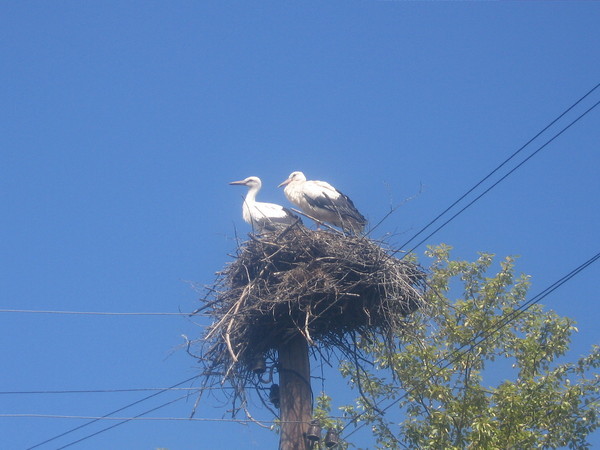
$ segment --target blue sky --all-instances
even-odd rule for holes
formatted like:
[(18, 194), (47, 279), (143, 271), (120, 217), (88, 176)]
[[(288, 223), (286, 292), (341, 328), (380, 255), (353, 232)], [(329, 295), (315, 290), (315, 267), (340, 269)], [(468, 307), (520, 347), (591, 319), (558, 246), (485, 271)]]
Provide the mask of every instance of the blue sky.
[[(0, 102), (0, 200), (3, 209), (0, 276), (2, 309), (125, 312), (188, 312), (198, 307), (198, 286), (210, 283), (235, 249), (235, 232), (244, 237), (249, 227), (241, 220), (241, 190), (226, 183), (256, 174), (264, 180), (259, 200), (288, 204), (277, 186), (293, 170), (302, 170), (309, 178), (327, 180), (350, 196), (372, 224), (423, 187), (420, 195), (400, 207), (380, 228), (376, 236), (393, 233), (392, 243), (401, 244), (600, 81), (600, 2), (406, 2), (402, 1), (256, 2), (226, 1), (192, 2), (33, 2), (3, 2), (0, 6)], [(426, 243), (454, 245), (456, 258), (474, 259), (478, 251), (521, 256), (517, 269), (533, 276), (532, 296), (599, 251), (600, 111), (594, 110)], [(176, 316), (99, 316), (4, 313), (0, 313), (0, 344), (5, 368), (0, 373), (0, 391), (27, 391), (159, 388), (171, 386), (195, 375), (199, 367), (181, 348), (182, 334), (198, 338), (205, 323)], [(224, 422), (134, 421), (83, 441), (78, 448), (106, 449), (276, 448), (277, 436), (256, 426)], [(110, 393), (2, 395), (0, 413), (101, 416), (156, 391)], [(543, 301), (548, 307), (579, 322), (570, 357), (576, 358), (598, 342), (597, 282), (600, 266), (594, 265)], [(0, 433), (5, 448), (28, 448), (84, 423), (77, 419), (1, 418)], [(117, 415), (128, 418), (183, 395), (179, 390), (159, 395)], [(114, 423), (99, 422), (38, 448), (59, 448)], [(535, 149), (600, 98), (598, 91), (530, 148)], [(197, 418), (220, 419), (227, 409), (210, 395), (199, 407)], [(189, 417), (194, 398), (155, 411), (154, 417)], [(324, 386), (333, 396), (350, 396), (339, 381)], [(356, 434), (358, 446), (373, 447), (367, 434)]]

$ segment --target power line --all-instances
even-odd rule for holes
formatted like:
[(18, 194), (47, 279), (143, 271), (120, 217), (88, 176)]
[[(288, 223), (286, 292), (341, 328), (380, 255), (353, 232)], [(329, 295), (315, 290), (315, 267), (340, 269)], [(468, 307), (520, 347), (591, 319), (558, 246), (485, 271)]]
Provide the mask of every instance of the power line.
[[(0, 395), (34, 395), (57, 394), (77, 394), (110, 393), (136, 392), (153, 391), (197, 391), (198, 388), (127, 388), (125, 389), (99, 389), (77, 390), (48, 390), (26, 391), (0, 391)], [(212, 386), (203, 387), (203, 390), (212, 390), (233, 389), (233, 387), (225, 386), (214, 387)]]
[[(600, 101), (598, 101), (583, 113), (562, 129), (527, 157), (484, 191), (474, 199), (452, 216), (433, 231), (420, 241), (402, 256), (401, 260), (408, 254), (412, 252), (419, 246), (453, 220), (476, 202), (509, 176), (543, 149), (566, 131), (577, 122), (599, 105)], [(401, 250), (397, 250), (391, 254), (396, 253)]]
[[(27, 418), (58, 419), (86, 420), (111, 421), (178, 421), (201, 422), (219, 422), (232, 423), (249, 424), (256, 423), (256, 420), (247, 419), (219, 418), (177, 417), (141, 417), (141, 415), (130, 417), (112, 417), (96, 416), (74, 415), (47, 414), (25, 413), (13, 413), (15, 414), (0, 413), (0, 418)], [(299, 421), (264, 420), (259, 422), (272, 424), (287, 423), (299, 423)], [(188, 396), (183, 396), (153, 409), (154, 410), (158, 409), (180, 400)], [(343, 416), (327, 416), (333, 419), (343, 419)], [(149, 413), (147, 412), (141, 414)]]
[[(499, 170), (520, 153), (536, 139), (568, 113), (598, 88), (600, 83), (598, 83), (546, 126), (501, 163), (449, 206), (440, 213), (423, 227), (407, 241), (398, 248), (402, 249), (414, 240), (455, 206), (481, 185)], [(489, 191), (489, 189), (481, 195), (443, 224), (416, 245), (407, 253), (411, 252), (453, 219), (483, 195)], [(534, 154), (538, 152), (566, 130), (572, 125), (597, 106), (597, 103), (580, 116), (537, 150)], [(522, 162), (496, 183), (492, 187), (496, 185), (525, 162)], [(532, 154), (525, 161), (531, 158)]]
[[(77, 440), (71, 442), (63, 446), (58, 448), (57, 450), (61, 450), (83, 441), (114, 428), (123, 424), (139, 418), (144, 415), (162, 408), (188, 397), (187, 394), (170, 401), (151, 409), (145, 411), (133, 417), (129, 418), (122, 419), (122, 421), (105, 428), (83, 437)], [(104, 418), (98, 418), (91, 421), (94, 422)]]
[[(485, 341), (505, 326), (516, 319), (535, 304), (540, 302), (544, 298), (553, 292), (565, 283), (600, 259), (600, 251), (592, 257), (546, 288), (506, 316), (498, 324), (485, 330), (479, 336), (475, 336), (466, 343), (451, 352), (435, 364), (437, 367), (445, 361), (449, 361), (439, 368), (432, 376), (437, 376), (445, 369), (459, 360), (476, 347)], [(407, 391), (397, 399), (381, 410), (384, 413), (409, 395), (418, 388), (423, 386), (424, 382), (421, 382)], [(340, 433), (350, 425), (366, 414), (366, 411), (356, 415), (343, 427)], [(367, 424), (364, 423), (345, 436), (346, 439)], [(460, 351), (468, 346), (469, 348), (463, 352)]]
[[(74, 315), (84, 315), (117, 316), (191, 316), (191, 313), (175, 312), (104, 312), (82, 311), (71, 311), (49, 310), (35, 310), (13, 309), (0, 309), (0, 313), (14, 313), (37, 314), (51, 314)], [(195, 316), (201, 315), (203, 314), (195, 314)]]
[[(187, 394), (183, 396), (170, 401), (132, 417), (115, 419), (116, 420), (122, 420), (118, 423), (110, 426), (60, 447), (56, 450), (61, 450), (75, 444), (102, 433), (123, 424), (133, 420), (151, 420), (160, 421), (164, 420), (189, 421), (212, 421), (242, 423), (246, 424), (251, 423), (256, 423), (259, 421), (248, 419), (244, 420), (232, 419), (189, 418), (143, 418), (142, 416), (167, 406), (188, 397)], [(299, 421), (272, 421), (274, 420), (262, 422), (271, 424), (282, 423), (302, 423)], [(101, 417), (99, 418), (94, 418), (94, 420), (99, 420), (114, 419), (112, 418)], [(78, 416), (66, 416), (63, 418), (78, 418)]]
[[(196, 375), (162, 390), (147, 396), (143, 398), (106, 414), (101, 417), (108, 417), (113, 415), (130, 407), (140, 403), (156, 396), (171, 389), (178, 387), (183, 384), (194, 380), (200, 377), (200, 375)], [(100, 419), (93, 419), (88, 422), (55, 436), (48, 439), (33, 446), (28, 448), (27, 450), (33, 449), (62, 437), (71, 433), (94, 423)]]

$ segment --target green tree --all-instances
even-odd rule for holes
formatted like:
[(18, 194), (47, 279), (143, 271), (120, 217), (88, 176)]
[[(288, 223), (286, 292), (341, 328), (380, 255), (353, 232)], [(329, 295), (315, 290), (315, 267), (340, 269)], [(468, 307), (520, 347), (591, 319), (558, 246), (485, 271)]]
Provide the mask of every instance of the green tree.
[[(571, 334), (577, 331), (574, 322), (536, 304), (525, 310), (518, 310), (525, 303), (530, 277), (515, 275), (514, 258), (509, 257), (500, 262), (499, 271), (490, 277), (493, 255), (481, 253), (475, 262), (450, 261), (450, 247), (442, 245), (426, 252), (432, 261), (425, 307), (408, 319), (409, 324), (403, 332), (399, 351), (390, 355), (380, 343), (363, 341), (360, 345), (374, 356), (375, 366), (358, 371), (351, 363), (341, 365), (341, 374), (362, 393), (355, 403), (341, 408), (348, 418), (360, 416), (359, 424), (367, 423), (372, 429), (379, 448), (421, 448), (444, 449), (480, 448), (586, 448), (588, 435), (599, 426), (599, 396), (600, 378), (596, 370), (600, 365), (600, 348), (594, 345), (590, 354), (574, 362), (564, 362), (562, 357), (569, 348)], [(399, 424), (388, 417), (394, 415), (403, 419)], [(461, 293), (460, 298), (449, 300), (454, 292)], [(498, 373), (511, 378), (499, 380)], [(344, 434), (352, 432), (351, 424)]]

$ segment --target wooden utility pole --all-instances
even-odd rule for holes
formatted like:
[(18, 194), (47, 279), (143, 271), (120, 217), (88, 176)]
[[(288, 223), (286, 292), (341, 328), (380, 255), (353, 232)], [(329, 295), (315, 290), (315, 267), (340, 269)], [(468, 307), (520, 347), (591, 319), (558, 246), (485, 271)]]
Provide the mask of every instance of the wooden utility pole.
[(278, 350), (279, 363), (281, 429), (279, 450), (305, 450), (310, 449), (309, 441), (305, 437), (312, 414), (312, 393), (310, 383), (310, 368), (308, 348), (307, 342), (302, 335), (298, 334), (288, 342), (281, 344)]

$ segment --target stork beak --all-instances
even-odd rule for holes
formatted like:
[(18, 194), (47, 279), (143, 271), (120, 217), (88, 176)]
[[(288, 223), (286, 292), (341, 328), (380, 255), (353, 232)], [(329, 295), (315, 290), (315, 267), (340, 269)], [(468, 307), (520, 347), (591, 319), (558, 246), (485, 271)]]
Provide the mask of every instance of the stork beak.
[(280, 184), (279, 183), (278, 188), (284, 186), (288, 184), (292, 181), (291, 178), (289, 178), (287, 179)]
[(244, 185), (246, 184), (245, 180), (241, 180), (239, 181), (234, 181), (229, 183), (229, 185)]

